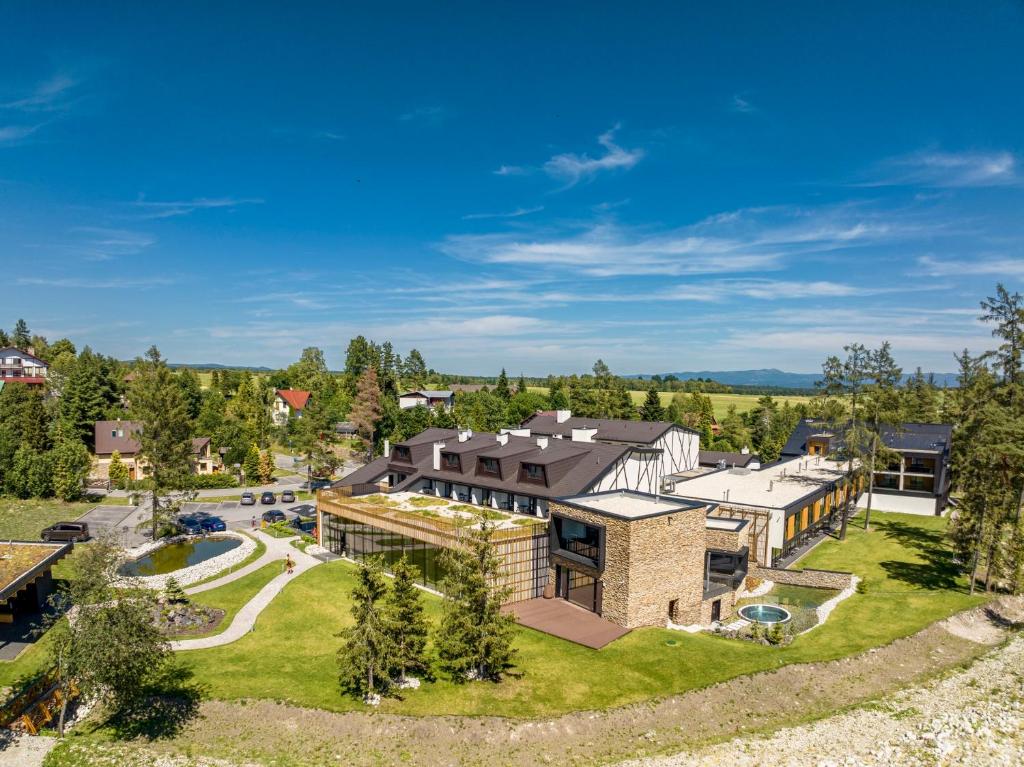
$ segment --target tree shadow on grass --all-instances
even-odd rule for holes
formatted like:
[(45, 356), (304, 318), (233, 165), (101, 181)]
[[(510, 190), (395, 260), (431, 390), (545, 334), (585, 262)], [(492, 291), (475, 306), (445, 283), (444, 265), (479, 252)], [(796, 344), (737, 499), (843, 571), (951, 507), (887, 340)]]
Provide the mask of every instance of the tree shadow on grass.
[(194, 675), (190, 668), (173, 662), (143, 690), (137, 701), (113, 715), (107, 723), (119, 739), (143, 738), (149, 740), (158, 740), (172, 738), (179, 734), (188, 723), (197, 716), (204, 687), (193, 679)]
[(912, 562), (893, 560), (879, 562), (889, 577), (921, 589), (966, 592), (966, 586), (958, 580), (961, 573), (943, 532), (925, 529), (915, 525), (897, 521), (881, 521), (876, 524), (876, 530), (916, 555), (924, 562)]

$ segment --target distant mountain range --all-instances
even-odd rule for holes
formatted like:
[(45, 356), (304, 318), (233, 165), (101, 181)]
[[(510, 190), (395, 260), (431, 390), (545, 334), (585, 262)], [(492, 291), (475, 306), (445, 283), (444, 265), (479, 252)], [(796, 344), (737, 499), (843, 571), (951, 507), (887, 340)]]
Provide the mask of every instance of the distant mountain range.
[[(731, 386), (760, 386), (811, 389), (821, 377), (821, 373), (801, 373), (787, 372), (772, 368), (773, 369), (763, 369), (729, 371), (697, 371), (661, 373), (661, 377), (672, 375), (681, 380), (698, 379), (709, 379)], [(933, 373), (935, 382), (940, 386), (957, 386), (957, 375), (953, 373)], [(642, 379), (650, 379), (653, 374), (636, 374), (628, 377)]]
[(276, 369), (270, 367), (262, 366), (257, 367), (253, 366), (244, 366), (228, 365), (216, 363), (168, 363), (168, 367), (173, 368), (189, 368), (195, 370), (224, 370), (228, 369), (233, 370), (244, 370), (252, 372), (272, 372)]

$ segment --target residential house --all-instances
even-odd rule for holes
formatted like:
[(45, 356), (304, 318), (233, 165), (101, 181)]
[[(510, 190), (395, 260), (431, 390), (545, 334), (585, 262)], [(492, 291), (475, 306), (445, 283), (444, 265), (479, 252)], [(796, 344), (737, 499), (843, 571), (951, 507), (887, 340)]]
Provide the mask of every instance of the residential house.
[[(142, 426), (137, 421), (123, 420), (105, 420), (94, 423), (95, 455), (97, 460), (94, 469), (94, 475), (106, 479), (109, 475), (109, 466), (114, 452), (119, 453), (121, 461), (127, 466), (130, 480), (145, 479), (149, 474), (149, 466), (141, 453), (141, 446), (137, 438)], [(220, 471), (219, 457), (211, 451), (211, 439), (206, 436), (192, 439), (193, 473), (200, 474), (211, 474)]]
[(309, 391), (289, 389), (277, 389), (272, 404), (272, 421), (279, 426), (283, 426), (292, 418), (300, 418), (309, 401), (311, 395)]
[[(899, 456), (890, 463), (875, 468), (872, 498), (872, 509), (923, 515), (940, 515), (947, 507), (951, 482), (949, 467), (952, 432), (952, 426), (948, 424), (904, 423), (882, 426), (881, 435), (883, 444)], [(815, 419), (804, 419), (798, 423), (782, 450), (782, 456), (831, 455), (842, 451), (842, 441), (835, 428)], [(862, 506), (866, 505), (867, 498), (865, 494), (860, 500)]]
[(7, 382), (16, 382), (31, 386), (43, 386), (46, 382), (48, 371), (48, 364), (35, 356), (31, 347), (24, 351), (13, 347), (0, 348), (0, 386)]
[(450, 390), (416, 390), (403, 393), (399, 395), (399, 408), (408, 409), (418, 406), (422, 406), (432, 409), (439, 406), (450, 410), (454, 404), (454, 392)]

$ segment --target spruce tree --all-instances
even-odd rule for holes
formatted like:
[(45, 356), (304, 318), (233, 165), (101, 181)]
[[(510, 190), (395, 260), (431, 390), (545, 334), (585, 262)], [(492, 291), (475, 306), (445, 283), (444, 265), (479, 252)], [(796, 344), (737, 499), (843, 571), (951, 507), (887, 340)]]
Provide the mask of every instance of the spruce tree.
[(111, 455), (111, 459), (108, 468), (108, 477), (113, 487), (117, 489), (125, 489), (130, 477), (128, 468), (122, 460), (120, 452), (115, 450)]
[(261, 453), (257, 445), (254, 442), (249, 449), (242, 464), (242, 469), (247, 483), (254, 484), (259, 484), (261, 480), (260, 472), (261, 458)]
[(337, 634), (343, 640), (337, 656), (340, 686), (347, 692), (362, 695), (368, 700), (380, 691), (385, 691), (390, 683), (389, 675), (395, 664), (395, 650), (389, 630), (384, 600), (387, 589), (379, 558), (371, 558), (360, 565), (356, 584), (351, 593), (353, 625)]
[(522, 394), (528, 391), (526, 380), (523, 374), (521, 372), (517, 385), (517, 394)]
[(648, 389), (646, 397), (640, 411), (640, 420), (653, 422), (663, 420), (665, 416), (665, 411), (661, 404), (660, 397), (656, 384), (652, 383)]
[(512, 663), (515, 653), (512, 643), (514, 622), (511, 616), (503, 614), (500, 609), (510, 594), (510, 588), (503, 585), (499, 558), (495, 552), (492, 540), (494, 526), (482, 517), (478, 526), (469, 529), (459, 547), (447, 549), (442, 553), (444, 603), (440, 630), (437, 641), (439, 658), (443, 667), (457, 683), (470, 679), (497, 680)]
[(420, 590), (415, 586), (419, 571), (404, 556), (392, 566), (393, 579), (388, 599), (388, 630), (394, 649), (394, 662), (400, 682), (405, 683), (407, 673), (424, 673), (427, 669), (426, 648), (428, 629)]
[(259, 481), (264, 484), (272, 483), (274, 470), (274, 462), (271, 450), (261, 451), (259, 455), (258, 470)]
[(511, 397), (511, 392), (509, 387), (509, 383), (506, 371), (503, 367), (497, 380), (494, 390), (494, 394), (495, 394), (507, 403)]
[(18, 319), (12, 333), (10, 342), (13, 347), (25, 352), (31, 343), (31, 334), (27, 324), (24, 319)]

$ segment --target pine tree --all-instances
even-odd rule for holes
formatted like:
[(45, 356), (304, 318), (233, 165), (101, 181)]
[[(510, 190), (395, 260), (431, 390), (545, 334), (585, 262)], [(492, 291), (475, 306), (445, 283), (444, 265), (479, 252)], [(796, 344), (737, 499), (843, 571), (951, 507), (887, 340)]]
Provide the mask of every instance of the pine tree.
[(526, 380), (523, 374), (521, 372), (517, 385), (517, 394), (522, 394), (528, 391)]
[(407, 673), (423, 673), (427, 671), (426, 648), (428, 629), (420, 590), (415, 586), (419, 571), (404, 556), (392, 566), (393, 579), (388, 600), (388, 630), (394, 649), (394, 661), (400, 683), (405, 683)]
[(164, 596), (167, 602), (174, 604), (188, 604), (190, 601), (185, 591), (175, 577), (169, 577), (166, 581), (164, 587)]
[(648, 389), (646, 397), (640, 411), (640, 420), (653, 422), (663, 420), (665, 416), (665, 411), (661, 404), (660, 397), (656, 384), (652, 383)]
[(368, 446), (368, 450), (372, 453), (377, 425), (381, 415), (380, 392), (375, 369), (368, 366), (358, 378), (356, 396), (349, 414), (349, 418), (355, 426), (358, 434)]
[(108, 477), (113, 487), (117, 489), (125, 489), (129, 480), (130, 474), (128, 469), (122, 460), (120, 452), (115, 450), (111, 455), (111, 459), (108, 468)]
[(460, 547), (445, 550), (442, 555), (444, 573), (443, 588), (445, 595), (441, 625), (437, 641), (439, 657), (443, 668), (458, 682), (473, 678), (497, 680), (511, 664), (515, 654), (512, 644), (514, 620), (509, 616), (502, 614), (500, 607), (510, 594), (509, 587), (502, 585), (500, 562), (492, 544), (493, 524), (482, 517), (478, 526), (469, 530)]
[(27, 324), (24, 319), (18, 319), (12, 333), (10, 342), (13, 347), (25, 352), (31, 343), (31, 334)]
[(161, 509), (161, 496), (170, 490), (180, 490), (187, 486), (192, 464), (192, 449), (189, 417), (185, 401), (175, 377), (155, 346), (150, 348), (144, 360), (139, 360), (129, 394), (133, 419), (139, 422), (140, 430), (131, 436), (140, 443), (140, 453), (148, 465), (149, 478), (152, 483), (151, 497), (152, 511), (152, 535), (156, 539), (160, 523), (167, 514)]
[(508, 402), (511, 398), (511, 392), (509, 387), (509, 383), (506, 371), (503, 367), (497, 380), (494, 390), (494, 394), (501, 398), (503, 401)]
[(368, 700), (380, 691), (385, 691), (390, 683), (389, 673), (395, 666), (395, 650), (388, 629), (388, 621), (384, 601), (387, 589), (379, 558), (371, 558), (360, 565), (356, 584), (351, 595), (354, 624), (339, 633), (343, 641), (337, 657), (340, 684), (345, 691), (356, 694), (361, 694)]
[(424, 385), (427, 375), (427, 366), (420, 352), (416, 349), (412, 349), (408, 354), (403, 367), (403, 377), (408, 385), (412, 387), (419, 387)]
[(249, 449), (242, 464), (242, 470), (247, 483), (256, 484), (260, 482), (261, 453), (257, 444), (253, 443)]
[(897, 387), (902, 377), (902, 370), (892, 357), (890, 344), (887, 340), (876, 350), (870, 353), (868, 368), (869, 382), (866, 387), (864, 401), (865, 420), (869, 439), (867, 448), (868, 458), (868, 498), (865, 513), (864, 530), (870, 530), (870, 516), (874, 495), (875, 472), (878, 466), (902, 460), (902, 456), (887, 447), (883, 440), (884, 428), (898, 425), (900, 421), (900, 399)]

